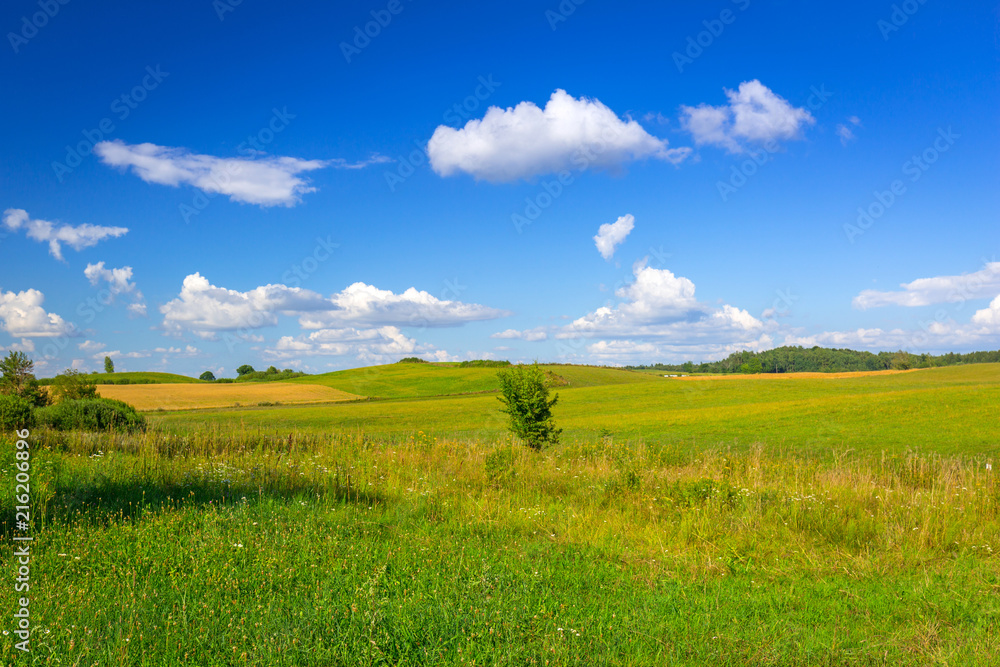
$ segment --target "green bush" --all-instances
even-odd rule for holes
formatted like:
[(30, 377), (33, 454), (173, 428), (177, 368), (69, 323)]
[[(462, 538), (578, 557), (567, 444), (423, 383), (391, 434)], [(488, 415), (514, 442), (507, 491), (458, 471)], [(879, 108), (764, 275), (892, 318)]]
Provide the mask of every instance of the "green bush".
[(34, 422), (31, 402), (19, 396), (11, 394), (0, 394), (0, 432), (7, 433), (14, 430), (32, 426)]
[(136, 432), (146, 430), (146, 419), (133, 406), (121, 401), (103, 398), (66, 400), (49, 407), (36, 410), (36, 418), (39, 424), (49, 426), (57, 430), (118, 431)]
[(506, 367), (511, 365), (511, 362), (506, 360), (489, 360), (482, 359), (478, 360), (473, 360), (463, 361), (459, 363), (459, 368), (468, 368), (472, 367), (483, 368), (491, 368)]
[(74, 369), (68, 369), (55, 377), (51, 386), (50, 394), (56, 403), (74, 400), (93, 399), (98, 397), (96, 384), (84, 374)]
[(557, 444), (561, 430), (555, 427), (551, 409), (557, 403), (558, 395), (550, 399), (548, 381), (542, 369), (536, 363), (529, 366), (521, 365), (498, 369), (497, 374), (500, 385), (500, 394), (499, 399), (504, 406), (500, 410), (508, 416), (509, 430), (530, 448), (539, 451), (545, 443)]
[(399, 360), (397, 363), (430, 363), (425, 360), (418, 357), (407, 357)]

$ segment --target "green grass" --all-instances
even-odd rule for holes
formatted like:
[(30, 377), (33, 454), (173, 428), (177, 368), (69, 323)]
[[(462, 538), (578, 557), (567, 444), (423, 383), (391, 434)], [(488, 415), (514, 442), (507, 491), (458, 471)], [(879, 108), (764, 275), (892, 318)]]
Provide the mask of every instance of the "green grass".
[[(1000, 437), (996, 424), (996, 406), (1000, 404), (1000, 364), (984, 364), (934, 369), (905, 374), (839, 378), (789, 378), (745, 377), (687, 380), (651, 380), (629, 384), (558, 388), (560, 399), (553, 413), (566, 438), (592, 442), (608, 431), (618, 440), (642, 440), (651, 444), (702, 446), (763, 444), (776, 449), (809, 453), (818, 449), (869, 451), (916, 449), (943, 454), (1000, 454)], [(154, 418), (163, 428), (180, 431), (207, 429), (281, 431), (291, 429), (352, 431), (397, 438), (421, 431), (440, 437), (496, 438), (505, 431), (496, 395), (478, 395), (262, 409), (180, 412)]]
[[(452, 363), (435, 363), (413, 364), (406, 363), (377, 366), (335, 372), (293, 379), (288, 382), (329, 386), (354, 394), (380, 398), (411, 398), (478, 393), (498, 391), (497, 368), (461, 368)], [(578, 366), (553, 365), (544, 367), (569, 382), (569, 386), (589, 386), (651, 381), (646, 375), (621, 369)]]
[[(155, 417), (153, 431), (137, 434), (32, 433), (32, 665), (275, 665), (632, 665), (899, 666), (1000, 664), (1000, 470), (984, 466), (998, 463), (1000, 366), (984, 364), (874, 377), (799, 379), (732, 378), (563, 387), (554, 413), (566, 429), (562, 443), (535, 455), (503, 437), (494, 394), (384, 400), (317, 407), (210, 411)], [(0, 434), (0, 563), (11, 568), (14, 474), (12, 441)], [(12, 641), (0, 643), (0, 665), (16, 662)], [(11, 619), (14, 596), (3, 596), (0, 613)]]
[[(397, 443), (359, 436), (219, 434), (115, 436), (64, 435), (36, 433), (33, 473), (35, 518), (32, 569), (33, 664), (128, 665), (615, 665), (995, 665), (1000, 658), (999, 545), (1000, 483), (973, 461), (902, 453), (827, 464), (748, 450), (563, 445), (539, 455), (514, 449), (513, 474), (497, 487), (484, 474), (493, 449), (510, 445), (416, 438)], [(1, 550), (10, 558), (13, 456), (8, 445), (0, 469)], [(4, 665), (16, 660), (11, 641), (0, 648)], [(1, 611), (10, 619), (13, 599), (7, 596)]]

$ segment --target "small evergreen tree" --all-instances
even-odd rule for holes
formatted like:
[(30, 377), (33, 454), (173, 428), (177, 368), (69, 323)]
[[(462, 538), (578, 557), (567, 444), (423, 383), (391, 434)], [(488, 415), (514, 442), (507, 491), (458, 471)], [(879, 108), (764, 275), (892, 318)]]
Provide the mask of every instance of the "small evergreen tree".
[(500, 369), (497, 374), (500, 384), (501, 394), (498, 398), (504, 406), (501, 411), (508, 415), (510, 431), (532, 449), (539, 451), (546, 442), (556, 445), (561, 429), (556, 429), (550, 408), (557, 404), (558, 394), (549, 399), (549, 390), (546, 375), (536, 363), (529, 366), (519, 365)]
[(115, 373), (115, 368), (113, 360), (109, 356), (105, 356), (104, 361), (104, 372), (110, 374)]

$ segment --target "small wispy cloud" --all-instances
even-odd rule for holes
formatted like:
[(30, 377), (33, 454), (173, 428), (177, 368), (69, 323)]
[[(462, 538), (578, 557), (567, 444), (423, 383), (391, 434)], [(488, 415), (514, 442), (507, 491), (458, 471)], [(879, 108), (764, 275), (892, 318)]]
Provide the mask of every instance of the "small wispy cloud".
[[(838, 124), (836, 127), (836, 135), (840, 138), (842, 145), (846, 146), (849, 142), (854, 140), (856, 136), (852, 128), (846, 124)], [(861, 120), (856, 116), (850, 116), (847, 121), (853, 126), (856, 127), (861, 127)]]
[(30, 218), (29, 214), (24, 209), (6, 209), (3, 215), (3, 226), (11, 231), (25, 230), (28, 238), (49, 244), (50, 254), (58, 260), (63, 260), (62, 243), (78, 251), (95, 245), (104, 239), (120, 237), (126, 234), (129, 230), (123, 227), (109, 227), (86, 224), (74, 226)]
[(335, 158), (328, 161), (329, 166), (339, 169), (357, 170), (366, 168), (374, 165), (394, 162), (392, 158), (375, 153), (368, 159), (356, 162), (350, 162), (342, 158)]
[[(250, 159), (243, 157), (226, 158), (193, 153), (187, 149), (161, 146), (150, 143), (130, 145), (118, 140), (97, 143), (93, 150), (105, 164), (123, 169), (130, 169), (145, 182), (171, 186), (190, 185), (207, 193), (227, 195), (231, 201), (258, 205), (262, 207), (279, 206), (291, 207), (299, 203), (303, 194), (316, 191), (300, 174), (330, 166), (331, 161), (302, 159), (293, 157), (273, 157)], [(360, 168), (353, 165), (344, 168)]]

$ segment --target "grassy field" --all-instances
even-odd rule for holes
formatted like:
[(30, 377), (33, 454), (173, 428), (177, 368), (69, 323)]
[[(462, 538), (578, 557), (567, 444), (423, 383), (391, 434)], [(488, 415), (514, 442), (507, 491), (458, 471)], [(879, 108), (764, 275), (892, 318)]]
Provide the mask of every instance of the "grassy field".
[(286, 383), (252, 383), (230, 384), (201, 383), (197, 384), (145, 385), (101, 385), (98, 389), (99, 396), (125, 401), (140, 410), (176, 410), (198, 408), (221, 408), (238, 406), (281, 403), (287, 404), (325, 403), (358, 399), (359, 397), (330, 387), (311, 385), (293, 385)]
[[(941, 454), (1000, 455), (996, 408), (1000, 403), (1000, 365), (984, 364), (901, 373), (865, 374), (847, 377), (809, 377), (731, 376), (720, 378), (649, 378), (633, 373), (643, 381), (625, 384), (560, 388), (555, 415), (567, 438), (592, 443), (609, 435), (618, 440), (692, 447), (764, 445), (774, 449), (807, 454), (849, 450), (874, 452), (913, 449)], [(174, 431), (247, 429), (280, 432), (291, 428), (323, 432), (333, 429), (399, 439), (420, 431), (438, 437), (493, 439), (502, 435), (504, 426), (495, 394), (476, 395), (310, 406), (178, 413), (155, 418), (161, 427)], [(399, 393), (412, 393), (419, 390), (404, 384)]]
[[(988, 467), (1000, 453), (996, 415), (1000, 370), (995, 364), (863, 377), (652, 381), (562, 388), (555, 415), (566, 428), (562, 443), (536, 454), (508, 441), (487, 413), (498, 405), (494, 394), (153, 415), (154, 430), (136, 436), (38, 431), (32, 435), (32, 665), (547, 665), (992, 666), (1000, 663), (1000, 481)], [(0, 562), (10, 568), (14, 484), (13, 449), (6, 434), (0, 466)], [(0, 664), (16, 662), (12, 641), (0, 647)], [(10, 618), (14, 601), (7, 595), (0, 612)]]
[[(300, 384), (315, 384), (332, 387), (354, 394), (382, 398), (411, 398), (491, 392), (499, 388), (495, 368), (461, 368), (454, 364), (434, 363), (416, 364), (406, 363), (367, 367), (293, 379), (286, 382)], [(543, 365), (544, 369), (553, 373), (568, 387), (577, 387), (644, 382), (655, 380), (642, 373), (611, 368), (581, 366)]]
[(88, 380), (99, 384), (111, 381), (118, 382), (123, 380), (127, 380), (131, 383), (146, 382), (153, 384), (170, 384), (203, 383), (203, 381), (198, 379), (176, 374), (156, 372), (120, 372), (116, 373), (99, 373), (89, 374), (84, 377)]

